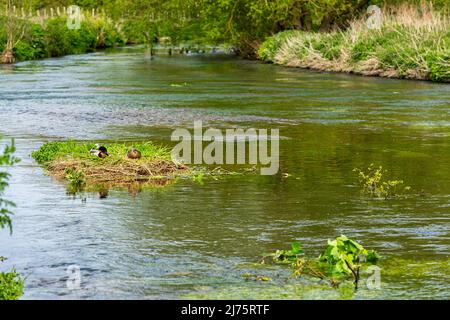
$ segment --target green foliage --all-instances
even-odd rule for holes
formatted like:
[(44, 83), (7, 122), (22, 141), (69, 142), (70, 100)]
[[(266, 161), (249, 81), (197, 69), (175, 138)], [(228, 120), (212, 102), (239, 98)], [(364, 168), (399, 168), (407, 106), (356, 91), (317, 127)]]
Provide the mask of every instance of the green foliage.
[(300, 256), (304, 254), (301, 246), (300, 242), (293, 242), (291, 245), (291, 249), (289, 250), (278, 250), (273, 254), (271, 255), (273, 259), (274, 262), (281, 263), (291, 263), (295, 261)]
[(352, 275), (356, 277), (362, 262), (366, 262), (372, 264), (376, 264), (379, 259), (378, 254), (374, 251), (368, 251), (355, 241), (343, 235), (332, 241), (328, 240), (328, 245), (324, 252), (319, 256), (319, 261), (325, 267), (327, 276), (341, 276)]
[(281, 32), (272, 37), (269, 37), (267, 40), (262, 43), (258, 50), (258, 55), (261, 60), (268, 62), (274, 61), (275, 55), (277, 51), (286, 40), (294, 34), (295, 34), (295, 32), (291, 30), (287, 31)]
[[(0, 229), (7, 227), (12, 231), (11, 219), (10, 215), (13, 213), (8, 208), (14, 206), (13, 202), (3, 199), (2, 196), (5, 190), (8, 185), (8, 180), (10, 176), (9, 172), (0, 171)], [(6, 145), (2, 153), (0, 153), (0, 166), (11, 166), (19, 162), (19, 159), (13, 156), (16, 149), (13, 140), (11, 145)]]
[(377, 264), (380, 257), (376, 251), (366, 249), (355, 241), (343, 235), (332, 241), (328, 240), (328, 245), (318, 259), (313, 259), (305, 257), (302, 249), (300, 243), (296, 242), (292, 243), (292, 250), (278, 250), (273, 254), (264, 256), (261, 263), (265, 263), (267, 257), (272, 257), (272, 261), (278, 264), (290, 264), (292, 269), (292, 273), (294, 277), (298, 277), (302, 275), (307, 275), (330, 281), (331, 286), (336, 286), (348, 279), (352, 278), (356, 289), (359, 281), (359, 272), (362, 267)]
[(0, 271), (0, 300), (17, 300), (23, 293), (23, 289), (24, 281), (14, 269), (9, 272), (4, 273)]
[[(33, 158), (47, 169), (49, 173), (58, 178), (64, 179), (68, 182), (67, 187), (67, 194), (74, 195), (81, 191), (105, 193), (109, 188), (126, 188), (131, 192), (138, 192), (144, 189), (154, 189), (166, 186), (176, 181), (177, 176), (188, 172), (188, 168), (181, 164), (177, 164), (171, 160), (171, 154), (169, 149), (154, 144), (150, 142), (128, 143), (103, 143), (107, 149), (109, 156), (102, 158), (91, 154), (90, 150), (95, 148), (96, 143), (68, 141), (45, 143), (37, 150), (32, 153)], [(141, 159), (128, 159), (127, 154), (132, 147), (138, 149), (141, 153)]]
[(65, 171), (65, 177), (67, 181), (68, 179), (69, 185), (68, 183), (67, 191), (68, 193), (73, 195), (78, 193), (78, 192), (82, 191), (86, 184), (86, 178), (84, 173), (80, 170), (79, 170), (72, 168), (66, 168)]
[[(17, 300), (23, 293), (23, 281), (13, 268), (13, 270), (5, 273), (0, 271), (0, 300)], [(8, 181), (10, 174), (0, 170), (0, 230), (7, 226), (12, 233), (11, 214), (13, 213), (7, 208), (14, 206), (13, 202), (1, 198), (5, 189), (8, 185)], [(11, 166), (19, 162), (19, 159), (13, 156), (16, 149), (13, 140), (11, 145), (6, 145), (2, 153), (0, 153), (0, 167), (5, 166)], [(6, 258), (0, 257), (0, 263)]]
[(329, 71), (340, 71), (353, 72), (366, 75), (380, 75), (392, 77), (407, 78), (446, 82), (450, 82), (450, 51), (449, 12), (437, 12), (430, 7), (412, 7), (383, 9), (383, 23), (380, 29), (368, 29), (365, 21), (361, 19), (352, 21), (350, 28), (335, 32), (321, 32), (285, 31), (268, 38), (260, 45), (258, 52), (258, 57), (265, 61)]
[[(33, 20), (22, 20), (25, 25), (23, 38), (15, 45), (13, 51), (16, 61), (21, 61), (61, 56), (69, 54), (79, 54), (93, 51), (99, 48), (105, 48), (117, 46), (124, 44), (124, 35), (120, 32), (117, 24), (104, 17), (92, 17), (88, 16), (81, 22), (80, 29), (69, 29), (67, 26), (67, 18), (63, 17), (50, 18), (38, 23)], [(0, 13), (0, 52), (2, 52), (6, 42), (6, 34), (4, 26), (6, 21)]]
[[(81, 21), (80, 29), (68, 29), (65, 18), (59, 17), (48, 20), (45, 31), (45, 36), (47, 45), (47, 49), (49, 56), (60, 56), (70, 54), (77, 54), (94, 51), (97, 47), (97, 38), (100, 32), (94, 20)], [(103, 39), (100, 47), (105, 47), (107, 43)], [(110, 28), (109, 31), (113, 31)]]
[(130, 148), (134, 147), (142, 152), (142, 158), (151, 159), (170, 159), (170, 151), (166, 148), (158, 146), (150, 142), (144, 142), (131, 144), (127, 143), (109, 143), (105, 144), (111, 157), (103, 159), (91, 156), (89, 151), (95, 146), (95, 143), (84, 143), (71, 140), (72, 141), (67, 141), (49, 142), (44, 144), (37, 150), (32, 153), (32, 157), (40, 164), (47, 165), (56, 160), (73, 159), (82, 159), (89, 160), (100, 165), (106, 161), (113, 163), (117, 163), (125, 160), (125, 156)]
[(410, 190), (410, 186), (406, 186), (401, 189), (399, 188), (404, 184), (403, 180), (384, 180), (383, 175), (388, 170), (383, 170), (382, 166), (375, 167), (373, 163), (367, 168), (367, 171), (365, 172), (358, 168), (353, 169), (353, 171), (358, 173), (359, 181), (362, 187), (364, 192), (369, 195), (377, 197), (386, 199), (399, 196), (400, 193), (406, 191)]

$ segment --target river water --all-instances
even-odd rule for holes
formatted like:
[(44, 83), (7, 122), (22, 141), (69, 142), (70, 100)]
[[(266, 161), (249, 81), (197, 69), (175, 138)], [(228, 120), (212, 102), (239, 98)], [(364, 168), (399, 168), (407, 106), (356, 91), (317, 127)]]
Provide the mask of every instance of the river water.
[[(369, 298), (373, 299), (450, 298), (450, 164), (450, 85), (424, 82), (373, 78), (289, 69), (228, 56), (158, 56), (149, 61), (139, 49), (126, 49), (24, 63), (0, 67), (0, 135), (15, 139), (21, 163), (9, 170), (13, 177), (5, 196), (16, 203), (12, 235), (6, 230), (0, 231), (0, 254), (9, 258), (0, 267), (4, 271), (13, 266), (26, 278), (24, 299), (133, 298), (155, 299), (174, 298)], [(206, 178), (200, 183), (184, 178), (163, 189), (132, 194), (125, 190), (111, 190), (106, 199), (90, 193), (81, 197), (68, 195), (64, 184), (49, 177), (30, 157), (31, 152), (47, 141), (68, 139), (105, 141), (150, 140), (169, 145), (173, 128), (192, 128), (194, 120), (203, 120), (203, 127), (228, 128), (278, 128), (280, 132), (280, 172), (273, 176), (250, 174), (225, 176), (218, 180)], [(299, 240), (308, 256), (316, 256), (326, 247), (326, 240), (344, 234), (381, 253), (381, 289), (370, 290), (363, 284), (352, 296), (312, 278), (290, 279), (287, 267), (254, 268), (262, 254), (289, 247), (292, 241)], [(371, 163), (387, 168), (389, 178), (402, 179), (413, 190), (405, 197), (387, 200), (372, 199), (361, 194), (353, 168), (367, 167)], [(80, 267), (81, 284), (79, 289), (68, 286), (68, 266)], [(246, 281), (242, 275), (247, 272), (270, 277), (268, 282)]]

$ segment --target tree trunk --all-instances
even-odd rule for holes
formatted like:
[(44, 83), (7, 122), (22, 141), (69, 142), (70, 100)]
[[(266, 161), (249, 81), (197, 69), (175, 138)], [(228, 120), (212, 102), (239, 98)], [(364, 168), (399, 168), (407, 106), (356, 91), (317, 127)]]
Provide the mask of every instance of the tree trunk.
[(6, 48), (2, 54), (1, 58), (1, 62), (5, 64), (10, 64), (14, 63), (15, 59), (14, 58), (13, 51)]

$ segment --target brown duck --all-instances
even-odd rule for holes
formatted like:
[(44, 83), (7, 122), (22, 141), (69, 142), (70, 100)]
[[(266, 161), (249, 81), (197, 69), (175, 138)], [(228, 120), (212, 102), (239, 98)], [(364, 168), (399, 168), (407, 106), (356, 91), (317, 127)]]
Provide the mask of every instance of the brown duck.
[(132, 149), (128, 151), (127, 156), (130, 159), (140, 159), (142, 155), (140, 151), (134, 148), (132, 148)]

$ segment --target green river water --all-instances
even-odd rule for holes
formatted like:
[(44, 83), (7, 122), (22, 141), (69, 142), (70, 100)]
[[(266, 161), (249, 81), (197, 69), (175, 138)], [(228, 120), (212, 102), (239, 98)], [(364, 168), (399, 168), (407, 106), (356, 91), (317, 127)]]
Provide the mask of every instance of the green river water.
[[(24, 63), (0, 68), (0, 134), (15, 139), (22, 162), (10, 170), (12, 178), (6, 197), (16, 203), (12, 236), (4, 229), (0, 234), (0, 254), (9, 258), (1, 267), (3, 271), (13, 266), (26, 278), (24, 299), (109, 298), (165, 299), (170, 298), (375, 299), (450, 299), (450, 85), (313, 72), (279, 67), (222, 55), (198, 56), (158, 56), (148, 61), (139, 49), (126, 49)], [(262, 176), (257, 173), (227, 176), (218, 179), (204, 178), (202, 183), (183, 178), (163, 189), (132, 194), (125, 190), (110, 190), (107, 199), (93, 193), (85, 195), (86, 201), (66, 194), (65, 185), (48, 176), (28, 155), (46, 141), (67, 139), (109, 141), (150, 140), (170, 146), (170, 133), (176, 128), (192, 128), (194, 120), (202, 120), (205, 128), (263, 128), (280, 130), (280, 172), (272, 176)], [(289, 269), (281, 266), (255, 267), (262, 254), (289, 247), (292, 241), (299, 240), (308, 256), (318, 256), (326, 245), (326, 240), (344, 234), (381, 254), (381, 289), (369, 291), (363, 283), (356, 293), (335, 289), (315, 279), (289, 279)], [(371, 163), (383, 166), (391, 179), (401, 179), (413, 189), (406, 197), (387, 200), (372, 199), (361, 194), (353, 168), (367, 167)], [(81, 288), (73, 291), (67, 287), (67, 267), (78, 265), (81, 273)], [(270, 277), (268, 282), (247, 281), (241, 276), (247, 272)]]

